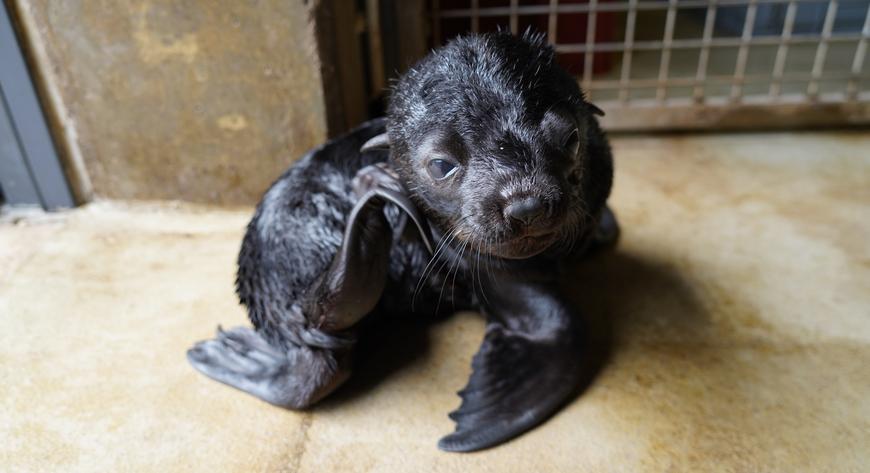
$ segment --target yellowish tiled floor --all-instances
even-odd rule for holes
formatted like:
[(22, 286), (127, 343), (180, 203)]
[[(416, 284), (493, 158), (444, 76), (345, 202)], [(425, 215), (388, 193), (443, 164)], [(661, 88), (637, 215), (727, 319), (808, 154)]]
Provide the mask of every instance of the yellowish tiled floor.
[(246, 323), (232, 292), (235, 254), (249, 211), (215, 210), (163, 204), (100, 203), (60, 215), (7, 217), (0, 224), (0, 467), (3, 471), (298, 471), (302, 472), (399, 471), (759, 472), (868, 471), (870, 447), (870, 133), (838, 132), (616, 138), (614, 144), (618, 171), (612, 203), (625, 229), (618, 249), (578, 267), (571, 277), (595, 342), (590, 351), (591, 385), (581, 396), (540, 428), (496, 449), (469, 455), (440, 453), (434, 443), (453, 426), (445, 414), (459, 404), (454, 392), (463, 386), (484, 325), (474, 314), (462, 314), (424, 330), (410, 326), (388, 335), (347, 386), (310, 413), (295, 413), (275, 408), (196, 374), (186, 363), (183, 352), (194, 341), (208, 337), (216, 326)]

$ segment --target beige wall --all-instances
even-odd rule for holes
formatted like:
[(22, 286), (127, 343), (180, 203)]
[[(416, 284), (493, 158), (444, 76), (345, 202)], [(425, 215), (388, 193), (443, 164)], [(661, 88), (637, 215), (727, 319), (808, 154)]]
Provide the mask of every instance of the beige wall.
[(301, 153), (326, 139), (328, 129), (313, 10), (320, 2), (296, 0), (175, 1), (143, 0), (11, 0), (14, 9), (61, 148), (80, 201), (93, 198), (172, 199), (225, 204), (249, 204), (255, 202), (266, 187)]

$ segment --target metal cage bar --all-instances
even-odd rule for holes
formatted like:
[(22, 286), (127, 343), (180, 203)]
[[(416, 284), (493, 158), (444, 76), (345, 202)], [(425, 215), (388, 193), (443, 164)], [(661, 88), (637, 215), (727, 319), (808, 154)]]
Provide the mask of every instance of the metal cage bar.
[(807, 94), (811, 99), (815, 99), (819, 91), (819, 80), (821, 77), (828, 49), (828, 43), (831, 37), (834, 23), (837, 14), (838, 0), (829, 0), (820, 41), (817, 48), (812, 70), (812, 78), (809, 83), (807, 89)]
[(862, 37), (857, 45), (851, 68), (851, 76), (847, 85), (847, 95), (850, 100), (854, 101), (857, 97), (859, 90), (858, 83), (858, 79), (861, 73), (867, 50), (868, 37), (870, 37), (870, 4), (868, 6), (862, 30)]
[(629, 86), (632, 61), (632, 54), (634, 46), (634, 38), (638, 0), (629, 0), (624, 44), (622, 65), (620, 78), (619, 101), (624, 104), (628, 102), (630, 94), (630, 90)]
[[(629, 128), (648, 120), (660, 127), (667, 123), (696, 127), (724, 120), (734, 126), (773, 117), (783, 123), (815, 123), (828, 118), (849, 123), (870, 121), (870, 92), (866, 88), (870, 75), (864, 68), (870, 37), (870, 5), (855, 18), (856, 5), (843, 0), (634, 0), (614, 1), (594, 0), (570, 4), (553, 0), (526, 5), (519, 0), (512, 0), (496, 7), (480, 7), (480, 0), (469, 0), (466, 8), (439, 10), (437, 0), (433, 2), (433, 37), (438, 44), (442, 38), (441, 20), (456, 18), (468, 18), (473, 32), (481, 30), (481, 17), (501, 17), (511, 32), (517, 33), (526, 16), (546, 16), (538, 25), (547, 28), (547, 37), (559, 56), (581, 55), (570, 59), (579, 74), (578, 81), (587, 95), (609, 110), (605, 122), (625, 122)], [(559, 42), (561, 17), (567, 14), (585, 14), (585, 34), (573, 41)], [(663, 12), (658, 39), (648, 39), (651, 28), (642, 12)], [(832, 56), (833, 46), (848, 47), (855, 44), (854, 57)], [(697, 49), (697, 65), (688, 73), (685, 61)], [(697, 33), (687, 35), (683, 21), (692, 21)], [(839, 12), (846, 12), (849, 4), (848, 28), (842, 26)], [(625, 14), (617, 23), (602, 14), (608, 12)], [(703, 9), (703, 15), (681, 16), (688, 9)], [(760, 113), (765, 107), (778, 107), (776, 114)], [(758, 73), (766, 59), (770, 64), (768, 73)], [(640, 54), (661, 53), (656, 59)], [(825, 9), (811, 6), (827, 1)], [(781, 29), (772, 22), (782, 20)], [(790, 116), (798, 110), (801, 117)]]
[(743, 93), (743, 82), (748, 59), (749, 47), (752, 37), (757, 9), (757, 0), (752, 0), (748, 5), (741, 37), (739, 50), (736, 62), (730, 95), (730, 99), (734, 102), (738, 102), (742, 99)]
[(659, 68), (658, 77), (659, 84), (657, 85), (656, 98), (660, 103), (664, 103), (667, 93), (667, 89), (666, 84), (669, 72), (671, 53), (671, 45), (673, 38), (677, 7), (677, 0), (669, 0), (669, 7), (667, 11), (662, 50)]
[(705, 22), (702, 39), (702, 45), (699, 54), (699, 59), (693, 91), (693, 98), (696, 103), (702, 103), (704, 100), (704, 82), (706, 78), (713, 32), (717, 8), (717, 0), (711, 0), (707, 7), (705, 18)]
[[(661, 82), (656, 78), (651, 79), (635, 79), (625, 85), (619, 80), (599, 80), (592, 82), (591, 89), (618, 89), (624, 86), (630, 88), (644, 88), (655, 87)], [(716, 76), (706, 76), (705, 82), (711, 84), (719, 84), (723, 85), (732, 84), (734, 79), (732, 75), (718, 75)], [(806, 82), (812, 79), (812, 75), (809, 73), (784, 75), (781, 81), (785, 83), (794, 82)], [(675, 86), (690, 86), (696, 84), (696, 78), (684, 77), (686, 78), (672, 78), (668, 80), (668, 85)], [(770, 79), (770, 75), (744, 75), (741, 81), (745, 84), (766, 82)], [(853, 77), (852, 72), (830, 73), (824, 78), (832, 80), (846, 80)]]
[(772, 79), (768, 94), (773, 97), (778, 97), (781, 93), (782, 78), (784, 73), (785, 64), (788, 53), (789, 44), (794, 26), (797, 7), (796, 2), (792, 1), (788, 3), (784, 20), (780, 43), (778, 47), (772, 74)]
[(550, 0), (550, 9), (548, 15), (548, 41), (552, 44), (556, 44), (557, 40), (557, 34), (558, 18), (557, 14), (558, 8), (558, 0)]
[[(740, 47), (745, 41), (741, 38), (711, 38), (708, 43), (701, 39), (675, 39), (671, 41), (670, 49), (693, 49), (708, 46), (713, 48), (722, 47)], [(779, 46), (783, 40), (789, 45), (802, 44), (819, 44), (819, 35), (803, 34), (805, 35), (793, 35), (785, 41), (779, 37), (771, 36), (761, 37), (757, 36), (751, 39), (750, 45), (761, 46)], [(828, 43), (856, 42), (869, 35), (859, 33), (845, 33), (830, 36), (827, 40)], [(649, 41), (632, 41), (632, 50), (661, 50), (664, 46), (664, 41), (647, 40)], [(594, 49), (598, 52), (615, 52), (624, 51), (625, 42), (603, 42), (594, 44)], [(556, 44), (557, 53), (584, 53), (587, 48), (585, 43)]]
[[(654, 1), (638, 2), (632, 7), (630, 1), (623, 2), (610, 2), (598, 3), (594, 10), (598, 12), (626, 12), (630, 10), (640, 11), (659, 10), (667, 10), (670, 5), (666, 2), (658, 2)], [(543, 4), (517, 6), (517, 14), (522, 16), (531, 15), (546, 15), (550, 10), (550, 5)], [(485, 7), (475, 9), (479, 17), (510, 16), (511, 7)], [(558, 5), (557, 14), (570, 13), (588, 13), (594, 9), (588, 3), (586, 4), (570, 4)], [(461, 8), (436, 12), (440, 18), (459, 18), (472, 16), (472, 8)], [(710, 0), (679, 0), (679, 8), (683, 9), (708, 7)], [(800, 3), (818, 3), (822, 0), (754, 0), (756, 4), (783, 4), (793, 1)], [(719, 0), (716, 2), (720, 7), (731, 6), (748, 6), (753, 0)]]
[(590, 11), (587, 16), (586, 47), (587, 49), (584, 54), (584, 63), (582, 84), (583, 90), (590, 90), (594, 66), (594, 50), (597, 21), (597, 14), (595, 8), (597, 5), (597, 0), (590, 0)]

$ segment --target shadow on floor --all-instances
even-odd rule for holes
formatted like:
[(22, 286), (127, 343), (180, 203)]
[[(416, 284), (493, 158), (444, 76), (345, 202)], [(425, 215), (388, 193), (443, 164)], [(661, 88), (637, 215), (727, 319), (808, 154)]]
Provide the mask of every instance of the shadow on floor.
[[(585, 321), (587, 343), (582, 364), (583, 376), (578, 391), (578, 397), (590, 386), (605, 367), (613, 351), (618, 350), (619, 344), (638, 332), (637, 327), (660, 327), (664, 330), (675, 331), (678, 337), (704, 338), (709, 319), (690, 287), (675, 268), (665, 263), (618, 251), (610, 250), (598, 253), (581, 262), (566, 275), (566, 292)], [(401, 320), (387, 324), (382, 321), (367, 329), (360, 338), (354, 372), (346, 384), (322, 402), (316, 409), (329, 409), (365, 394), (394, 373), (428, 355), (430, 342), (428, 332), (433, 322)]]
[(704, 337), (709, 325), (709, 317), (691, 287), (677, 269), (667, 263), (617, 250), (599, 251), (579, 263), (566, 274), (564, 292), (576, 308), (584, 322), (586, 346), (581, 366), (584, 373), (576, 395), (569, 403), (577, 401), (607, 367), (620, 348), (633, 339), (645, 336), (644, 332), (651, 327), (657, 327), (668, 332), (669, 337), (690, 338)]
[(357, 397), (364, 395), (393, 374), (427, 356), (430, 344), (429, 331), (433, 323), (432, 321), (396, 320), (391, 322), (379, 321), (366, 328), (360, 336), (356, 348), (353, 372), (347, 382), (316, 406), (316, 410), (328, 410), (340, 404), (351, 401)]
[(666, 331), (670, 338), (691, 337), (696, 340), (707, 336), (709, 332), (709, 316), (692, 286), (671, 263), (617, 250), (599, 253), (576, 265), (566, 278), (566, 293), (577, 308), (587, 325), (590, 343), (596, 345), (606, 352), (617, 348), (620, 343), (638, 335), (642, 331)]

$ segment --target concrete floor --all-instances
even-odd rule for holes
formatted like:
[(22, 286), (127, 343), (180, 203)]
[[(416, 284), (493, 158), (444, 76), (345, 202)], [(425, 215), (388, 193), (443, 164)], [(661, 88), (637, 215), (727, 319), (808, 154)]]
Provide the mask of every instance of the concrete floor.
[(247, 323), (232, 291), (235, 254), (250, 210), (219, 210), (167, 204), (100, 203), (62, 214), (6, 216), (0, 224), (0, 460), (3, 471), (289, 471), (293, 472), (412, 471), (564, 471), (597, 472), (722, 471), (734, 472), (867, 471), (870, 449), (870, 134), (840, 132), (651, 137), (621, 137), (614, 140), (618, 171), (612, 203), (623, 223), (624, 235), (618, 249), (577, 268), (571, 279), (594, 334), (597, 374), (585, 392), (551, 420), (529, 434), (493, 450), (467, 455), (441, 453), (434, 443), (453, 428), (446, 414), (460, 402), (454, 392), (463, 386), (484, 325), (475, 314), (462, 314), (424, 330), (411, 325), (386, 338), (337, 395), (307, 413), (277, 409), (199, 375), (185, 362), (184, 351), (193, 342), (210, 336), (215, 326)]

